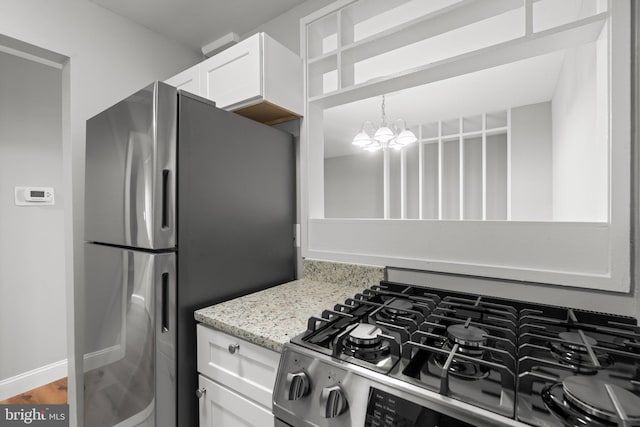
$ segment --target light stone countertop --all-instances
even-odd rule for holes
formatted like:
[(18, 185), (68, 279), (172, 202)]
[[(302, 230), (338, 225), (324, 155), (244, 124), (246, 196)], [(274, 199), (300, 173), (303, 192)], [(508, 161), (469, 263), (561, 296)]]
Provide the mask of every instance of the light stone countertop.
[(195, 311), (194, 317), (197, 321), (232, 335), (280, 353), (284, 344), (305, 331), (309, 317), (320, 316), (323, 310), (332, 309), (335, 304), (342, 302), (383, 279), (383, 268), (330, 263), (316, 261), (304, 262), (305, 278), (280, 285)]
[(363, 290), (361, 286), (348, 285), (301, 279), (198, 310), (194, 313), (197, 321), (253, 343), (275, 351), (280, 352), (284, 343), (306, 330), (308, 318), (312, 316), (319, 316), (323, 310), (328, 309)]

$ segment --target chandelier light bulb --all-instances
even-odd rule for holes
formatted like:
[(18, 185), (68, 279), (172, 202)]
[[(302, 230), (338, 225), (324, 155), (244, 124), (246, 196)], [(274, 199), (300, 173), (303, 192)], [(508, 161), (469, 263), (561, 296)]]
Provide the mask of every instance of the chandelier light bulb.
[(375, 152), (381, 149), (382, 149), (382, 145), (376, 141), (373, 141), (370, 145), (363, 147), (366, 150), (370, 152)]
[(382, 144), (384, 144), (388, 142), (394, 138), (395, 136), (393, 132), (390, 128), (385, 125), (383, 125), (376, 131), (374, 135), (374, 139)]
[(413, 143), (417, 141), (417, 138), (413, 132), (407, 129), (405, 129), (398, 135), (395, 141), (395, 142), (401, 146), (405, 146)]
[(400, 144), (399, 144), (396, 139), (393, 139), (388, 145), (388, 147), (393, 149), (396, 151), (402, 150), (401, 149), (405, 146)]
[(353, 145), (360, 147), (364, 147), (372, 143), (371, 138), (366, 132), (362, 131), (361, 130), (354, 138), (352, 142)]

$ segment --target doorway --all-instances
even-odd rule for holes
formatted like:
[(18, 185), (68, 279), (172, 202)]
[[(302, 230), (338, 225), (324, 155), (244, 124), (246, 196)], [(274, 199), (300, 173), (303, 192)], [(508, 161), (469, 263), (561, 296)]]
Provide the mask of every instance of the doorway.
[[(0, 401), (66, 378), (68, 346), (67, 321), (67, 258), (65, 222), (67, 201), (70, 197), (65, 177), (63, 152), (67, 101), (69, 95), (65, 93), (65, 69), (68, 65), (67, 57), (0, 35)], [(42, 187), (53, 190), (52, 199), (45, 203), (41, 200), (25, 200), (31, 188), (36, 196)], [(60, 399), (61, 390), (57, 386), (56, 401)]]

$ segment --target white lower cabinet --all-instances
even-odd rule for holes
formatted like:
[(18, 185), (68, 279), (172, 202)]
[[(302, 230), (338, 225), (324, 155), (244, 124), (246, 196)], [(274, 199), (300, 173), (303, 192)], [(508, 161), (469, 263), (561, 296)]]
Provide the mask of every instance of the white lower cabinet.
[(200, 427), (237, 426), (272, 427), (274, 423), (272, 412), (272, 395), (280, 354), (209, 327), (199, 324), (197, 328), (197, 363), (199, 375), (200, 405)]
[(273, 426), (274, 422), (272, 412), (264, 407), (236, 393), (230, 389), (210, 380), (199, 374), (199, 389), (206, 390), (200, 399), (199, 408), (199, 422), (200, 427), (231, 427), (250, 426), (260, 427)]

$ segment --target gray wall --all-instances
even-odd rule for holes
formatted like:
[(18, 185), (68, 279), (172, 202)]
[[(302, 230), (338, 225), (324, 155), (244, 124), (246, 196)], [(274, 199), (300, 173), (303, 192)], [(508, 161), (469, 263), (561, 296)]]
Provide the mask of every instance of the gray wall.
[(252, 31), (246, 34), (242, 35), (243, 39), (252, 35), (258, 32), (265, 32), (289, 49), (297, 54), (300, 54), (300, 19), (336, 1), (334, 0), (307, 0), (305, 2), (272, 20), (256, 28)]
[(383, 218), (383, 161), (382, 152), (373, 153), (363, 152), (363, 154), (335, 157), (325, 159), (325, 218)]
[[(59, 69), (0, 52), (0, 381), (51, 363), (66, 359), (66, 328), (64, 229), (62, 174), (62, 73)], [(55, 206), (15, 206), (14, 201), (14, 186), (46, 186), (55, 188), (57, 198)]]
[(579, 46), (567, 51), (554, 93), (552, 102), (553, 138), (553, 216), (556, 221), (608, 221), (609, 174), (608, 81), (607, 37), (593, 43)]
[(552, 141), (551, 102), (546, 102), (513, 108), (511, 114), (511, 144), (512, 220), (541, 221), (552, 220), (552, 181), (553, 177), (552, 156)]

